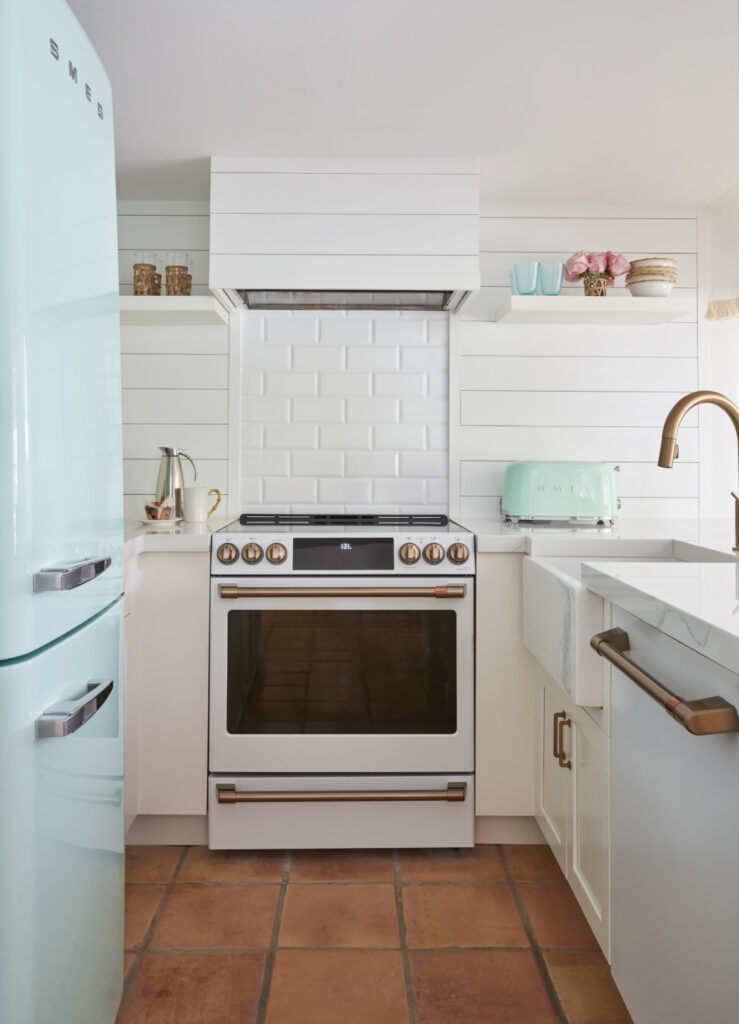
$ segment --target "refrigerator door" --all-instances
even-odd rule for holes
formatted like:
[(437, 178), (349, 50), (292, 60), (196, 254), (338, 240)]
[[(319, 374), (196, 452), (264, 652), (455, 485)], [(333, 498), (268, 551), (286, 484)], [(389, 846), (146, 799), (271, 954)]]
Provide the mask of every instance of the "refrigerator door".
[[(119, 602), (76, 632), (31, 658), (0, 666), (0, 819), (4, 831), (0, 850), (0, 1020), (21, 1024), (114, 1024), (122, 987), (124, 848), (122, 632), (123, 604)], [(90, 684), (103, 690), (113, 685), (102, 705), (66, 722), (68, 734), (39, 739), (37, 732), (48, 731), (50, 721), (63, 733), (65, 705), (82, 703)]]
[[(122, 591), (122, 469), (117, 244), (111, 91), (107, 77), (86, 36), (63, 0), (3, 0), (0, 10), (0, 422), (0, 662), (25, 655), (69, 632), (114, 601)], [(37, 585), (63, 587), (34, 592), (34, 575), (42, 570), (63, 568), (71, 563), (94, 563), (81, 571), (56, 576), (44, 574)]]

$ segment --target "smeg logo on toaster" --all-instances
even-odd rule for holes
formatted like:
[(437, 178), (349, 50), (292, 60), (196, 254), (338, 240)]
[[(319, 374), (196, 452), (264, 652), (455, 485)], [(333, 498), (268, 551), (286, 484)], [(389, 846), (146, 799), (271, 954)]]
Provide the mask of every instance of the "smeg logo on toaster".
[[(51, 56), (57, 61), (61, 60), (59, 45), (53, 37), (49, 37), (49, 48)], [(74, 85), (78, 85), (78, 70), (71, 60), (68, 60), (68, 74)], [(93, 104), (93, 92), (91, 87), (86, 81), (84, 84), (84, 96), (89, 103)], [(95, 100), (95, 104), (98, 118), (104, 120), (104, 112), (102, 104)]]

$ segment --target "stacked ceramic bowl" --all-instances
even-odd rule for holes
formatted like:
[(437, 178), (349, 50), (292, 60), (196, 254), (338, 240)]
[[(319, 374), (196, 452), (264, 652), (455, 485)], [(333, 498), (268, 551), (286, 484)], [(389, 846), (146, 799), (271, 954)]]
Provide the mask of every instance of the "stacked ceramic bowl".
[(630, 269), (624, 281), (633, 296), (648, 297), (667, 297), (677, 281), (677, 261), (669, 257), (651, 257), (631, 261)]

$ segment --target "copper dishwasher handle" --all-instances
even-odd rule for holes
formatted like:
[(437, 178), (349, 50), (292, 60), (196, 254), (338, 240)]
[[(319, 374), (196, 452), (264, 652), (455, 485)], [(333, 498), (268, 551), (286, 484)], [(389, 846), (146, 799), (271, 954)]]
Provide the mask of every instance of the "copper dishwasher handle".
[(718, 696), (695, 700), (687, 701), (664, 686), (624, 655), (630, 648), (628, 634), (619, 627), (594, 635), (590, 641), (591, 647), (599, 654), (614, 665), (666, 710), (668, 714), (693, 735), (706, 735), (739, 731), (739, 717), (735, 706)]

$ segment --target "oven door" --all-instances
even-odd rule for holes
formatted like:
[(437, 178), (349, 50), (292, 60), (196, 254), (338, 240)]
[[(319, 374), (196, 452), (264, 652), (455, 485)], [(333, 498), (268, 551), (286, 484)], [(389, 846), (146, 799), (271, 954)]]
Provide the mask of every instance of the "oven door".
[(211, 580), (210, 771), (224, 773), (464, 772), (473, 770), (474, 616), (474, 578), (309, 578), (220, 578)]

